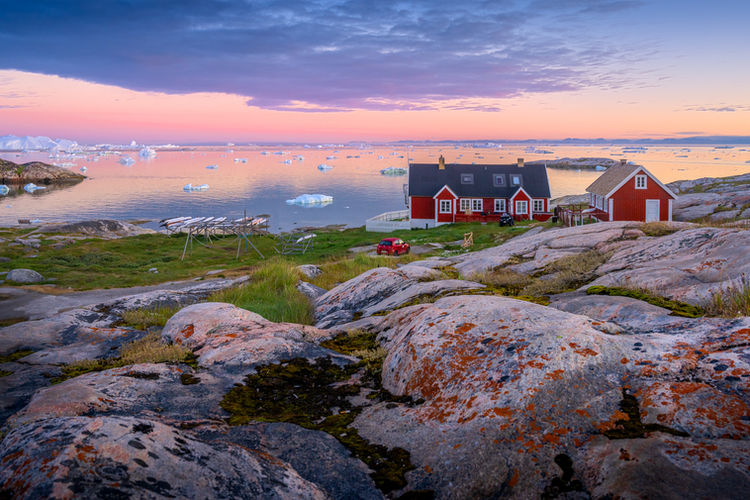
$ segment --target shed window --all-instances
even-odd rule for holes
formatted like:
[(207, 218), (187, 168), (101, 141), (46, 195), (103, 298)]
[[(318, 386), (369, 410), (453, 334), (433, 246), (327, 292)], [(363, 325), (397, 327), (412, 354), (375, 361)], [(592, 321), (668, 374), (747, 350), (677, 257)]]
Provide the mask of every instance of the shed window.
[(449, 200), (440, 200), (440, 213), (451, 213), (451, 201)]
[(506, 212), (506, 200), (504, 199), (495, 199), (494, 202), (494, 212), (498, 213), (502, 212)]
[(503, 174), (493, 174), (493, 185), (496, 187), (503, 187), (506, 185), (505, 180), (505, 175)]
[(522, 176), (519, 174), (511, 174), (510, 177), (510, 181), (512, 186), (518, 186), (522, 185)]
[(645, 175), (636, 175), (635, 178), (635, 188), (638, 189), (646, 189), (647, 187), (647, 176)]
[(473, 174), (469, 173), (465, 173), (461, 174), (461, 184), (473, 184), (474, 182), (474, 178)]

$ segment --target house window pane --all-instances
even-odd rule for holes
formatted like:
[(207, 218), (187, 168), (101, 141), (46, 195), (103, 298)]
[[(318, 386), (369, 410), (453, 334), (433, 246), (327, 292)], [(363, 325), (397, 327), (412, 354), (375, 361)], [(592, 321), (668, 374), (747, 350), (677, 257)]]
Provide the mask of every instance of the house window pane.
[(496, 187), (503, 187), (506, 185), (505, 182), (505, 175), (503, 174), (493, 174), (493, 185)]
[(441, 200), (440, 203), (440, 213), (451, 213), (451, 201), (449, 200)]
[(470, 210), (470, 204), (471, 200), (469, 199), (461, 199), (460, 202), (460, 210), (463, 211)]
[(527, 214), (528, 212), (528, 201), (523, 200), (519, 200), (517, 201), (516, 202), (516, 208), (515, 213), (518, 214)]
[(494, 202), (494, 211), (497, 212), (505, 212), (506, 210), (506, 206), (505, 199), (495, 199)]
[(521, 175), (516, 174), (512, 174), (510, 177), (512, 186), (520, 186), (522, 183), (522, 179)]
[(473, 174), (469, 173), (465, 174), (461, 174), (461, 184), (472, 184), (474, 183), (474, 179)]
[(483, 200), (481, 199), (473, 199), (472, 202), (472, 210), (475, 211), (480, 211), (480, 213), (483, 209)]

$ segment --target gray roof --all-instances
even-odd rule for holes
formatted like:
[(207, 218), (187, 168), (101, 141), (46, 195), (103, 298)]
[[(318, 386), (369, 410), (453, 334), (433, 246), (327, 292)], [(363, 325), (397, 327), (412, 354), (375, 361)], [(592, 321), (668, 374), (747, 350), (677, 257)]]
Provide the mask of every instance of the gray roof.
[(617, 164), (609, 168), (596, 179), (585, 191), (602, 196), (606, 196), (607, 194), (636, 170), (642, 167), (634, 164)]
[[(509, 198), (518, 190), (518, 186), (510, 186), (509, 174), (520, 174), (522, 179), (521, 186), (530, 196), (538, 198), (550, 198), (550, 191), (546, 168), (543, 164), (520, 167), (515, 164), (447, 164), (445, 170), (439, 170), (438, 164), (413, 163), (409, 165), (409, 196), (435, 196), (443, 186), (447, 185), (458, 197)], [(504, 186), (496, 186), (494, 180), (495, 173), (504, 175)], [(473, 183), (467, 184), (461, 182), (461, 174), (473, 174)]]

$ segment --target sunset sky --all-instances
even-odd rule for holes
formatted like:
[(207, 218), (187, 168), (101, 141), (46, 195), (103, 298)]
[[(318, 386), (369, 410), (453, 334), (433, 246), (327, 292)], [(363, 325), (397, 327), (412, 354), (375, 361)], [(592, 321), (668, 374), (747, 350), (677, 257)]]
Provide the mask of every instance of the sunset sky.
[(315, 0), (221, 1), (189, 0), (71, 1), (19, 0), (0, 2), (0, 133), (71, 138), (83, 143), (136, 141), (146, 143), (218, 141), (325, 141), (423, 139), (524, 139), (676, 137), (694, 135), (750, 135), (750, 3), (743, 0), (690, 0), (364, 1)]

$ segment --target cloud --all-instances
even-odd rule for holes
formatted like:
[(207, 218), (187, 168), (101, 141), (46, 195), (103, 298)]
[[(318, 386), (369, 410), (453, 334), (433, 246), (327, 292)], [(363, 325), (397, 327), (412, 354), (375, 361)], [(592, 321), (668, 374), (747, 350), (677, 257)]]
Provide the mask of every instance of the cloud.
[(725, 105), (705, 106), (701, 106), (693, 105), (691, 106), (686, 106), (685, 109), (687, 111), (710, 112), (727, 112), (746, 111), (750, 111), (750, 106), (736, 105)]
[[(556, 92), (593, 88), (616, 88), (633, 84), (631, 75), (608, 71), (608, 67), (637, 59), (640, 50), (613, 41), (607, 32), (597, 37), (592, 29), (580, 30), (612, 13), (638, 8), (641, 2), (625, 0), (538, 0), (520, 4), (512, 1), (380, 0), (375, 4), (367, 0), (269, 0), (245, 2), (226, 0), (137, 0), (111, 2), (38, 0), (34, 2), (13, 2), (0, 17), (0, 46), (14, 49), (0, 51), (0, 68), (59, 75), (138, 90), (172, 93), (223, 92), (249, 96), (251, 105), (271, 109), (317, 112), (347, 111), (354, 109), (436, 109), (441, 101), (482, 98), (502, 99), (530, 92)], [(564, 24), (558, 16), (567, 16)]]

